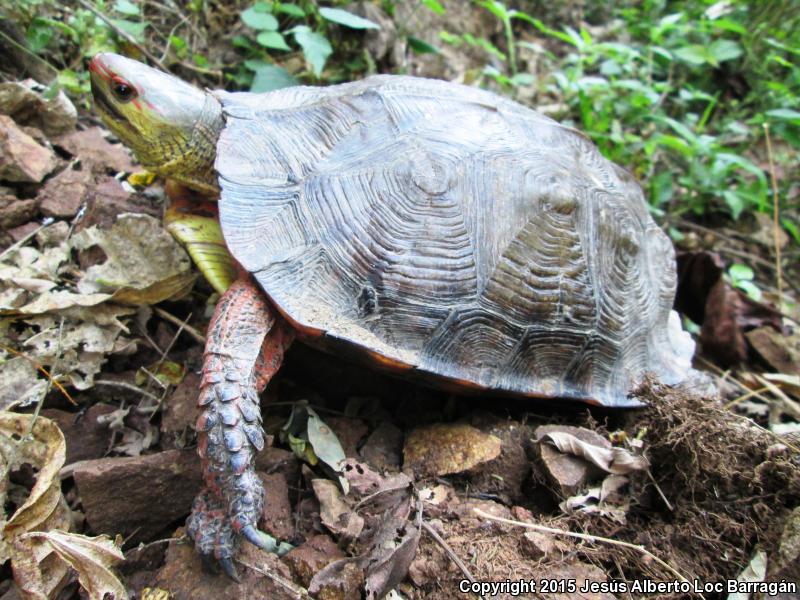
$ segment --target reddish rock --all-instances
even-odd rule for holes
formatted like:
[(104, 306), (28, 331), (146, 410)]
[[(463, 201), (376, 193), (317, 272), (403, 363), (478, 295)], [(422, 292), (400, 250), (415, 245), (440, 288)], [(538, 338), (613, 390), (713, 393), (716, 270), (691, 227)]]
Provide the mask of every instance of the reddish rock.
[[(276, 555), (265, 552), (248, 543), (243, 543), (236, 560), (236, 567), (240, 582), (236, 583), (223, 574), (211, 572), (203, 567), (202, 561), (191, 544), (175, 542), (170, 542), (166, 555), (165, 564), (157, 574), (154, 586), (169, 591), (171, 600), (254, 600), (259, 599), (282, 600), (296, 600), (303, 597), (300, 588), (291, 581), (291, 574), (287, 566), (280, 561)], [(183, 535), (183, 530), (179, 529), (174, 536), (179, 537)]]
[(363, 420), (349, 417), (324, 416), (325, 424), (329, 425), (339, 440), (346, 457), (356, 457), (359, 442), (365, 437), (368, 431), (368, 426)]
[(404, 436), (403, 432), (389, 421), (383, 421), (370, 435), (361, 450), (361, 456), (371, 467), (381, 470), (398, 470), (402, 464)]
[[(566, 498), (574, 495), (584, 488), (590, 476), (600, 470), (587, 461), (577, 456), (562, 453), (550, 444), (540, 443), (538, 447), (541, 460), (548, 475), (558, 488), (562, 496)], [(611, 448), (610, 442), (598, 434), (590, 430), (572, 426), (547, 425), (536, 428), (534, 435), (535, 439), (539, 439), (545, 434), (552, 432), (559, 431), (571, 434), (585, 442), (605, 448)]]
[(79, 461), (102, 458), (108, 450), (111, 438), (111, 432), (107, 425), (98, 423), (98, 418), (114, 411), (116, 407), (107, 404), (99, 403), (92, 406), (83, 413), (73, 413), (56, 409), (46, 409), (42, 411), (42, 415), (55, 421), (63, 433), (66, 441), (66, 465)]
[(197, 417), (197, 408), (196, 403), (199, 387), (200, 375), (190, 371), (165, 401), (162, 409), (161, 432), (166, 433), (181, 433), (187, 428), (194, 428)]
[(282, 473), (277, 472), (272, 474), (258, 473), (264, 485), (265, 495), (264, 507), (262, 515), (263, 529), (279, 541), (287, 541), (293, 539), (295, 531), (291, 505), (289, 499), (289, 489), (285, 478)]
[(86, 169), (79, 170), (68, 168), (46, 182), (37, 197), (40, 201), (41, 212), (47, 216), (58, 218), (72, 218), (77, 214), (81, 207), (87, 200), (87, 193), (92, 182), (92, 174)]
[(297, 458), (292, 452), (279, 448), (269, 446), (257, 454), (255, 462), (256, 464), (256, 470), (266, 473), (271, 473), (280, 472), (284, 477), (289, 486), (296, 486), (300, 478), (301, 464)]
[(26, 237), (38, 228), (40, 225), (39, 223), (32, 221), (10, 229), (7, 232), (13, 241), (15, 243)]
[(103, 130), (99, 127), (92, 127), (85, 130), (72, 132), (57, 139), (54, 143), (82, 161), (89, 170), (99, 173), (109, 170), (116, 172), (133, 172), (136, 168), (128, 150), (120, 144), (112, 144), (103, 136)]
[(189, 514), (192, 502), (202, 486), (200, 460), (195, 451), (170, 450), (156, 454), (136, 457), (107, 458), (76, 463), (73, 469), (74, 477), (88, 523), (94, 533), (119, 534), (130, 538), (134, 543), (149, 540), (172, 522)]
[(34, 199), (19, 199), (12, 195), (0, 195), (0, 228), (5, 229), (9, 229), (20, 225), (34, 218), (38, 212), (38, 202)]
[(568, 546), (559, 543), (553, 537), (546, 534), (533, 531), (526, 531), (520, 540), (520, 549), (522, 554), (533, 560), (538, 560), (560, 550), (568, 550)]
[(121, 182), (107, 175), (98, 175), (97, 183), (89, 201), (86, 214), (82, 223), (82, 227), (89, 227), (93, 225), (104, 227), (109, 227), (115, 223), (118, 215), (122, 213), (141, 213), (160, 218), (161, 208), (158, 203), (149, 199), (142, 194), (132, 194), (124, 188)]
[(53, 151), (37, 143), (32, 137), (17, 126), (11, 118), (0, 114), (0, 180), (38, 183), (57, 166), (57, 160)]
[(333, 561), (344, 558), (344, 554), (328, 535), (320, 534), (309, 539), (300, 546), (289, 552), (282, 560), (288, 565), (298, 581), (307, 588), (316, 573)]

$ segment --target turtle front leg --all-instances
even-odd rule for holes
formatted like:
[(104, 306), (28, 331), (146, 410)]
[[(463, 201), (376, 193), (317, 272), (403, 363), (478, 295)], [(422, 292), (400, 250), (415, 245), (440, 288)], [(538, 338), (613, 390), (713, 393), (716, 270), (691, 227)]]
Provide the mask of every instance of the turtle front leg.
[(254, 471), (254, 457), (264, 446), (264, 435), (258, 395), (281, 365), (284, 351), (291, 343), (293, 335), (254, 281), (248, 277), (236, 281), (222, 296), (216, 308), (207, 333), (199, 401), (200, 414), (197, 421), (198, 451), (202, 459), (205, 488), (194, 502), (192, 513), (187, 521), (187, 530), (198, 552), (206, 559), (215, 558), (230, 577), (236, 578), (233, 557), (242, 536), (263, 549), (273, 549), (256, 527), (262, 511), (264, 498), (262, 483)]

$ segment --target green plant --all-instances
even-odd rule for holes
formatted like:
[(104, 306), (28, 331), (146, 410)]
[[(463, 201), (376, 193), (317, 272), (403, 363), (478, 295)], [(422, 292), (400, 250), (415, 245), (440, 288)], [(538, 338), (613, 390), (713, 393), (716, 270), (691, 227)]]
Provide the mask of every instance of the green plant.
[[(290, 42), (294, 42), (301, 50), (305, 60), (315, 78), (321, 78), (327, 62), (334, 50), (327, 34), (328, 24), (336, 24), (353, 30), (379, 29), (376, 23), (340, 8), (324, 7), (319, 8), (310, 3), (303, 6), (292, 3), (258, 1), (241, 13), (241, 19), (255, 35), (237, 35), (233, 44), (248, 54), (243, 67), (252, 74), (250, 86), (251, 91), (264, 92), (296, 84), (296, 79), (284, 69), (274, 64), (274, 54), (293, 51)], [(247, 74), (240, 73), (238, 82), (242, 83), (248, 78)]]

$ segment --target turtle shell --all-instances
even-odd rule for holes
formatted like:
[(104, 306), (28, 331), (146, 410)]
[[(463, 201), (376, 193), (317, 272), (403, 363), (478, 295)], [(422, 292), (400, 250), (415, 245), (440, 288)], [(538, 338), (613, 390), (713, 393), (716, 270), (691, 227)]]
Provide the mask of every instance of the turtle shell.
[(376, 76), (357, 82), (327, 87), (293, 87), (265, 94), (215, 92), (227, 121), (218, 143), (216, 165), (221, 188), (220, 219), (231, 254), (256, 278), (274, 304), (301, 331), (316, 333), (328, 346), (344, 344), (407, 371), (476, 388), (532, 396), (581, 399), (611, 406), (636, 405), (628, 393), (650, 372), (669, 384), (685, 377), (694, 346), (671, 311), (676, 283), (673, 245), (650, 216), (639, 185), (630, 174), (605, 159), (585, 136), (532, 110), (484, 90), (440, 81), (400, 76)]

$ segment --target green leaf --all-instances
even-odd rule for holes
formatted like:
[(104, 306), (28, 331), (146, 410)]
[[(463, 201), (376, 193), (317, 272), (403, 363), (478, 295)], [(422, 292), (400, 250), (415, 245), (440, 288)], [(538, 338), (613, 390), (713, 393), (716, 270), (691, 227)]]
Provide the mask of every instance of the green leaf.
[(275, 6), (275, 11), (279, 13), (288, 15), (295, 18), (301, 18), (305, 17), (305, 12), (302, 7), (296, 4), (290, 3), (282, 3)]
[(257, 37), (257, 42), (264, 47), (280, 50), (288, 51), (292, 49), (287, 45), (282, 33), (275, 31), (261, 31)]
[(45, 21), (36, 17), (30, 24), (26, 32), (26, 40), (28, 48), (35, 53), (39, 52), (47, 46), (53, 38), (54, 29)]
[(117, 0), (114, 6), (114, 10), (122, 14), (133, 16), (138, 16), (140, 13), (140, 7), (134, 3), (129, 0)]
[(308, 414), (307, 433), (309, 442), (318, 458), (332, 469), (337, 476), (345, 494), (349, 492), (349, 484), (344, 475), (344, 469), (346, 457), (341, 445), (335, 434), (310, 407), (306, 407)]
[(250, 88), (251, 92), (259, 93), (268, 92), (293, 86), (298, 84), (297, 80), (285, 69), (262, 61), (249, 60), (245, 62), (245, 66), (255, 72), (254, 78)]
[(422, 0), (422, 4), (430, 10), (438, 15), (442, 15), (446, 12), (444, 7), (436, 0)]
[(303, 51), (306, 61), (310, 64), (315, 75), (319, 77), (321, 74), (328, 57), (332, 54), (333, 50), (327, 38), (320, 33), (312, 31), (308, 26), (300, 25), (291, 30), (297, 43), (299, 44)]
[(766, 116), (779, 120), (788, 121), (796, 124), (800, 124), (800, 112), (796, 110), (785, 108), (780, 108), (767, 111)]
[(246, 25), (256, 30), (277, 31), (279, 25), (277, 19), (272, 15), (259, 9), (255, 6), (253, 6), (241, 13), (241, 19)]
[(527, 86), (532, 85), (535, 81), (534, 75), (527, 73), (519, 73), (510, 78), (511, 84), (515, 86)]
[(735, 284), (743, 280), (754, 280), (754, 271), (750, 266), (738, 263), (734, 263), (729, 267), (728, 272)]
[(144, 32), (149, 23), (145, 21), (143, 22), (138, 22), (122, 19), (112, 19), (113, 24), (133, 37), (138, 42), (145, 42)]
[(731, 40), (715, 40), (708, 48), (709, 54), (719, 63), (737, 58), (742, 55), (743, 50), (739, 44)]
[(377, 23), (341, 9), (325, 7), (319, 9), (320, 15), (326, 20), (354, 29), (381, 29)]
[(417, 54), (437, 54), (441, 51), (436, 47), (418, 38), (409, 35), (407, 38), (408, 46)]
[(787, 218), (782, 218), (781, 223), (785, 229), (789, 232), (797, 243), (800, 244), (800, 229), (794, 221)]
[(693, 44), (678, 49), (674, 51), (675, 56), (690, 64), (700, 66), (710, 62), (708, 53), (706, 47), (698, 44)]

